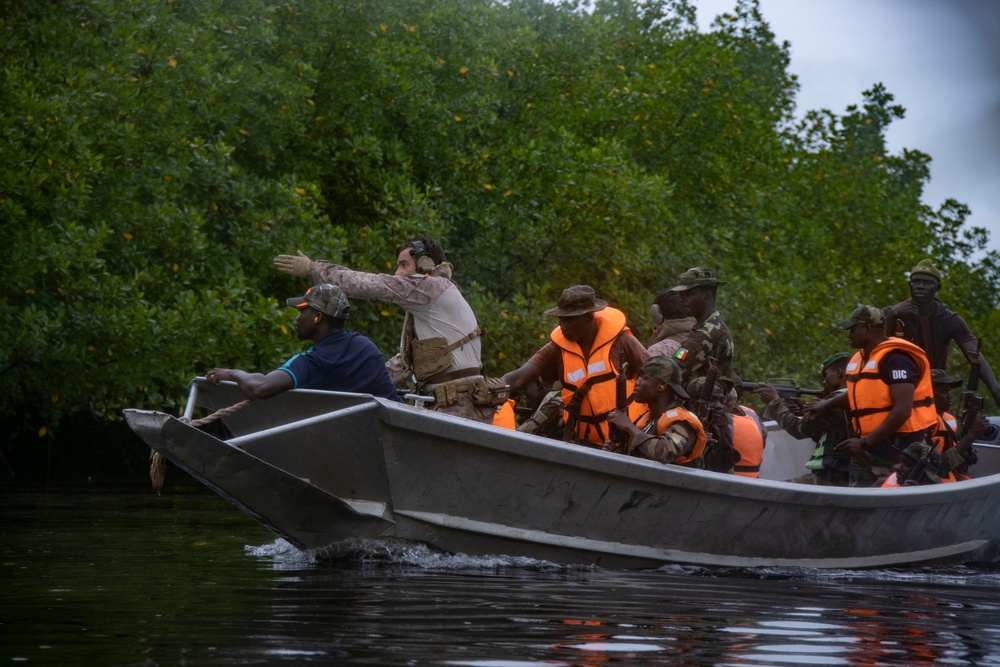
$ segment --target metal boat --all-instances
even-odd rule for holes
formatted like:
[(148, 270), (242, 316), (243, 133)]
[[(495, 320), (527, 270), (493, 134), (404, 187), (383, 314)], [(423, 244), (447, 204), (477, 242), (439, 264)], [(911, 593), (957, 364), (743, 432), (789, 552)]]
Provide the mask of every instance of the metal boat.
[(196, 377), (182, 419), (158, 411), (124, 410), (128, 423), (151, 448), (301, 550), (324, 549), (353, 538), (400, 538), (471, 555), (524, 556), (558, 563), (593, 564), (610, 568), (647, 568), (670, 563), (712, 566), (797, 566), (817, 568), (853, 568), (994, 560), (1000, 555), (1000, 474), (958, 483), (895, 489), (833, 488), (779, 481), (802, 473), (813, 443), (793, 440), (780, 431), (771, 431), (760, 480), (646, 461), (494, 427), (364, 395), (294, 389), (268, 400), (258, 400), (202, 429), (187, 422), (239, 403), (244, 397), (231, 382), (216, 387)]

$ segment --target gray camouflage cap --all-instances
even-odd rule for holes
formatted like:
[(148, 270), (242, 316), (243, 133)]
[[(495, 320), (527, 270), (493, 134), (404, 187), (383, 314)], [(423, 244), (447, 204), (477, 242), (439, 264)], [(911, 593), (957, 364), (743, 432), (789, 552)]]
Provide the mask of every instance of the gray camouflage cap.
[(341, 288), (333, 284), (325, 283), (312, 286), (303, 296), (290, 298), (286, 300), (287, 305), (301, 309), (308, 306), (331, 317), (346, 318), (350, 308), (349, 301)]
[(677, 285), (671, 289), (671, 291), (678, 292), (687, 290), (698, 287), (709, 287), (726, 285), (728, 282), (718, 280), (715, 271), (712, 269), (700, 267), (694, 267), (680, 274)]
[(842, 329), (851, 329), (854, 325), (862, 323), (868, 324), (874, 327), (885, 327), (885, 320), (882, 311), (873, 305), (859, 305), (852, 313), (847, 320), (839, 321), (836, 326)]

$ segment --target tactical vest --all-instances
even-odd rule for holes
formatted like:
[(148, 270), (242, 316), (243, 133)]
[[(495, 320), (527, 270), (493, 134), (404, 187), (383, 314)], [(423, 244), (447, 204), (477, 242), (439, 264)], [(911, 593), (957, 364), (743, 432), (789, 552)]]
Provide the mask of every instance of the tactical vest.
[[(624, 313), (614, 308), (608, 307), (603, 310), (594, 313), (598, 330), (589, 357), (585, 358), (579, 344), (567, 340), (558, 326), (551, 332), (551, 340), (560, 348), (563, 368), (562, 391), (564, 418), (568, 431), (580, 442), (600, 446), (608, 437), (607, 413), (615, 408), (615, 379), (619, 369), (610, 358), (612, 343), (622, 334), (632, 335), (625, 324), (626, 320)], [(627, 394), (630, 398), (634, 387), (634, 379), (626, 382)], [(634, 403), (629, 403), (630, 417), (634, 409)]]
[(934, 403), (929, 364), (922, 350), (914, 344), (897, 337), (892, 337), (877, 345), (866, 359), (860, 350), (852, 358), (847, 367), (847, 388), (855, 434), (861, 438), (870, 433), (881, 424), (892, 407), (890, 387), (880, 379), (878, 367), (888, 352), (898, 350), (908, 353), (915, 361), (920, 377), (915, 388), (911, 415), (897, 432), (910, 433), (925, 430), (937, 424), (938, 418)]
[[(682, 407), (678, 406), (665, 411), (658, 419), (656, 425), (656, 435), (660, 436), (674, 423), (683, 422), (692, 428), (696, 434), (696, 440), (690, 452), (674, 459), (671, 463), (696, 468), (704, 452), (707, 440), (705, 430), (699, 419), (694, 414)], [(641, 415), (636, 423), (637, 428), (643, 429), (648, 425), (649, 415), (648, 411)]]

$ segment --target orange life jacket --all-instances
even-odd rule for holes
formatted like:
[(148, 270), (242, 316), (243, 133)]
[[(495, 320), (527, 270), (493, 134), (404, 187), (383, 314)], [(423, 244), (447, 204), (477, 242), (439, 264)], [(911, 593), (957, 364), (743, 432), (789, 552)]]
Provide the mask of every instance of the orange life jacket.
[(854, 354), (847, 367), (847, 389), (855, 435), (862, 437), (870, 433), (881, 424), (892, 407), (890, 387), (879, 378), (878, 365), (889, 352), (899, 350), (908, 353), (916, 364), (920, 377), (915, 387), (912, 411), (906, 422), (898, 428), (898, 432), (909, 433), (925, 430), (937, 424), (938, 418), (934, 403), (929, 363), (923, 351), (912, 343), (897, 337), (892, 337), (877, 345), (871, 352), (870, 357), (864, 358), (862, 350)]
[(515, 413), (515, 401), (509, 398), (505, 403), (497, 407), (493, 420), (492, 425), (498, 427), (516, 430)]
[(898, 477), (896, 472), (892, 472), (889, 476), (882, 484), (880, 488), (899, 488)]
[(765, 444), (761, 422), (755, 411), (745, 406), (738, 406), (746, 413), (742, 415), (732, 413), (733, 425), (733, 445), (740, 455), (740, 459), (734, 466), (734, 473), (739, 476), (758, 478)]
[[(666, 411), (658, 418), (656, 426), (656, 436), (662, 435), (675, 422), (683, 422), (692, 428), (696, 434), (696, 440), (690, 452), (674, 459), (671, 463), (693, 467), (700, 460), (704, 452), (707, 440), (706, 434), (703, 425), (696, 415), (679, 405)], [(641, 414), (635, 423), (638, 428), (643, 429), (648, 425), (649, 414), (648, 410)]]
[[(571, 419), (569, 408), (576, 396), (579, 415), (575, 430), (576, 439), (600, 447), (608, 437), (607, 413), (616, 407), (616, 390), (615, 381), (618, 371), (615, 361), (610, 359), (610, 352), (613, 341), (623, 334), (632, 335), (625, 324), (625, 314), (615, 308), (608, 307), (594, 314), (598, 330), (589, 357), (585, 358), (579, 345), (566, 339), (559, 327), (554, 328), (550, 338), (561, 349), (563, 366), (562, 391), (565, 423), (569, 424)], [(632, 401), (629, 405), (630, 418), (642, 412)], [(628, 380), (626, 384), (627, 396), (631, 397), (635, 380)]]

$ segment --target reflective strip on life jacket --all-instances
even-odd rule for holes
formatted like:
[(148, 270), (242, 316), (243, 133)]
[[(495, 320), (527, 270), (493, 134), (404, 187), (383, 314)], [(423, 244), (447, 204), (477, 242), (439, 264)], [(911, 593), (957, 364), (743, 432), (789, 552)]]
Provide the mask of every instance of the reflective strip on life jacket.
[(899, 350), (907, 353), (913, 358), (920, 375), (918, 382), (915, 386), (912, 411), (906, 422), (898, 428), (898, 432), (907, 433), (924, 430), (937, 424), (938, 418), (934, 403), (929, 364), (923, 351), (917, 345), (893, 336), (876, 346), (869, 357), (864, 358), (861, 351), (857, 352), (848, 364), (846, 377), (854, 431), (858, 437), (865, 437), (881, 424), (892, 407), (890, 386), (880, 379), (878, 367), (880, 363), (889, 352)]
[[(598, 330), (589, 357), (585, 358), (579, 345), (566, 339), (558, 326), (553, 331), (550, 338), (561, 350), (563, 363), (562, 394), (565, 420), (569, 423), (571, 418), (576, 420), (575, 435), (579, 440), (601, 446), (608, 437), (607, 414), (615, 408), (615, 379), (619, 369), (610, 356), (612, 344), (618, 336), (628, 332), (625, 315), (618, 309), (608, 307), (594, 314)], [(575, 395), (578, 399), (575, 410), (579, 416), (571, 417), (569, 409)], [(634, 379), (626, 382), (627, 395), (631, 396), (634, 386)], [(630, 417), (636, 409), (632, 402), (629, 406)]]

